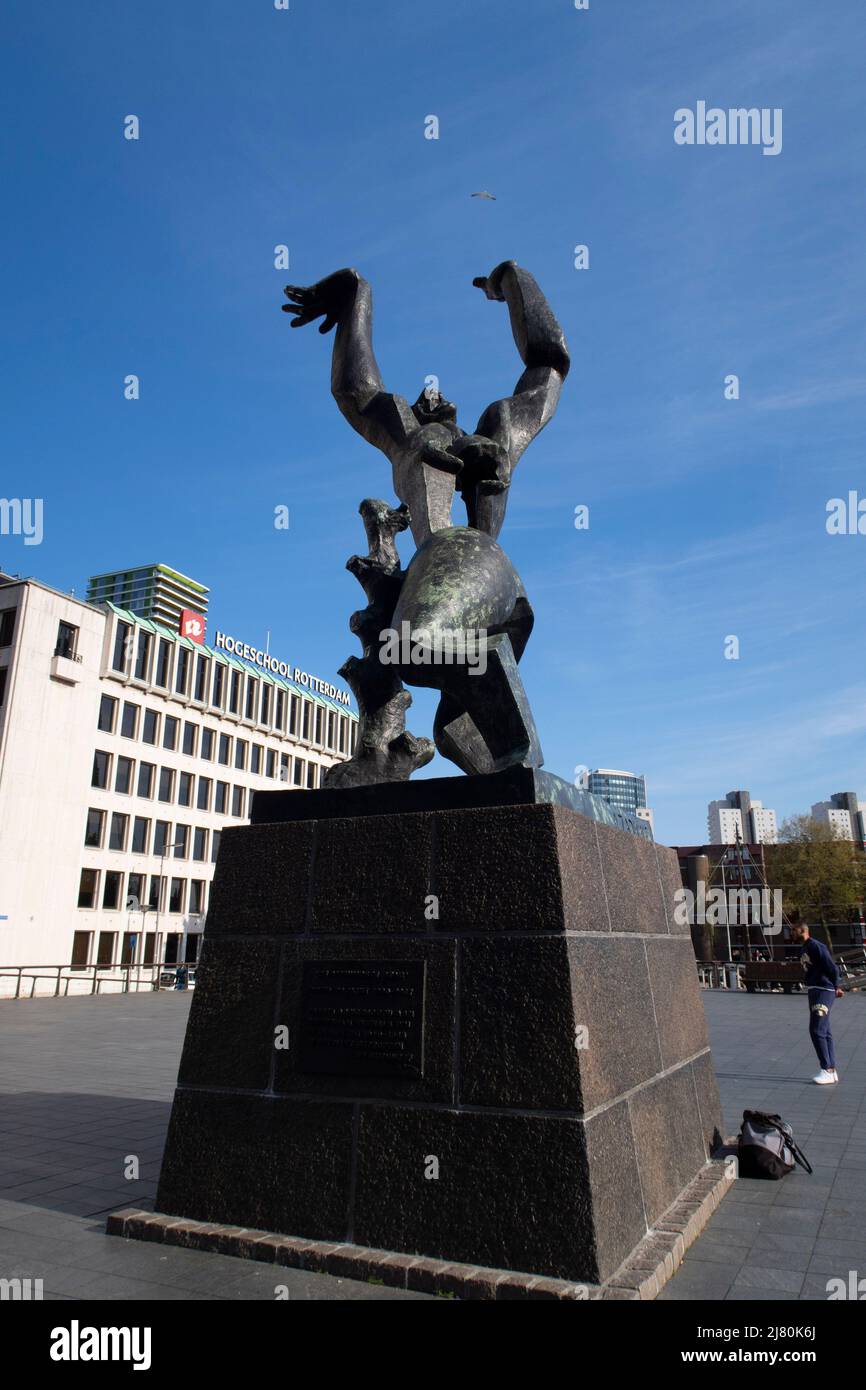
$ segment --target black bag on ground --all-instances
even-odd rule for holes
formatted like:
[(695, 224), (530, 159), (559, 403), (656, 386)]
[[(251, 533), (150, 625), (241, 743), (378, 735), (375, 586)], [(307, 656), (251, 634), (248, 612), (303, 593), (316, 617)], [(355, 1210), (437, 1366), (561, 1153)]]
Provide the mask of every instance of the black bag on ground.
[(780, 1116), (749, 1110), (743, 1112), (743, 1120), (738, 1140), (739, 1173), (740, 1177), (780, 1179), (793, 1171), (797, 1162), (809, 1173), (813, 1170), (802, 1152), (794, 1142), (792, 1129)]

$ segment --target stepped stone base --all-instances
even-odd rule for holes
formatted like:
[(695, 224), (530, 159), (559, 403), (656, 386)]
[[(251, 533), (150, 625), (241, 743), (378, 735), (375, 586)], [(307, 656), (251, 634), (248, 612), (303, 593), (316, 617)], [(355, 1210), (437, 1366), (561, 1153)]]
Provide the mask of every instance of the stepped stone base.
[(581, 1284), (508, 1270), (498, 1270), (372, 1249), (350, 1244), (336, 1245), (241, 1228), (161, 1215), (135, 1208), (112, 1213), (108, 1220), (108, 1234), (230, 1255), (276, 1265), (274, 1284), (279, 1285), (278, 1267), (288, 1267), (464, 1300), (630, 1300), (653, 1300), (677, 1270), (685, 1252), (695, 1240), (733, 1181), (732, 1171), (721, 1161), (710, 1161), (657, 1226), (644, 1237), (626, 1263), (603, 1285)]
[(674, 852), (548, 801), (525, 804), (255, 824), (224, 831), (156, 1201), (165, 1217), (252, 1230), (338, 1247), (345, 1269), (373, 1251), (491, 1270), (598, 1287), (607, 1285), (700, 1173), (720, 1140), (720, 1110), (690, 936), (672, 915), (679, 874)]

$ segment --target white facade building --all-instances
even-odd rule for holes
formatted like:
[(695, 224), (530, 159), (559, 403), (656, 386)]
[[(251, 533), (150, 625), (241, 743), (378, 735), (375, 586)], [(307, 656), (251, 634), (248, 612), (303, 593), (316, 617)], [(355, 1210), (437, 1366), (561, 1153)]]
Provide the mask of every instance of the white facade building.
[(708, 806), (708, 844), (735, 844), (739, 838), (744, 843), (758, 843), (775, 844), (778, 838), (776, 812), (763, 806), (762, 802), (752, 799), (748, 791), (730, 791), (725, 798), (710, 802)]
[[(274, 673), (286, 665), (250, 648), (251, 661), (188, 639), (157, 622), (114, 607), (81, 602), (32, 579), (16, 580), (0, 574), (0, 994), (14, 992), (18, 972), (3, 967), (64, 966), (70, 992), (91, 987), (96, 973), (107, 987), (121, 987), (123, 967), (196, 960), (221, 830), (248, 820), (252, 794), (259, 789), (318, 787), (324, 770), (352, 753), (358, 718), (339, 699), (312, 692), (325, 684), (294, 669), (294, 679)], [(35, 992), (55, 987), (48, 973)]]
[(816, 803), (811, 808), (812, 818), (831, 826), (838, 838), (850, 841), (862, 846), (866, 843), (866, 805), (860, 802), (854, 792), (834, 793), (828, 801)]

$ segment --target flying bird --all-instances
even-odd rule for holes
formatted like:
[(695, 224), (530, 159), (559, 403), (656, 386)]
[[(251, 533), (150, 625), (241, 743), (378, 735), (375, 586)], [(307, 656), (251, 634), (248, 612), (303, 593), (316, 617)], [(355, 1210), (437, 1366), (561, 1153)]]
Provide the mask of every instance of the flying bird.
[(471, 194), (472, 197), (481, 198), (496, 201), (496, 196), (485, 190), (483, 191), (475, 192)]

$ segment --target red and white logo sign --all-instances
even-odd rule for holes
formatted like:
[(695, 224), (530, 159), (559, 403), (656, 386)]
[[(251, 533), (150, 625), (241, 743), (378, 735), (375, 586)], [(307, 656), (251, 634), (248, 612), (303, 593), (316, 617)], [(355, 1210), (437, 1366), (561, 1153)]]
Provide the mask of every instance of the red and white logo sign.
[(204, 616), (191, 610), (183, 610), (180, 616), (179, 631), (181, 635), (198, 644), (204, 644), (206, 620)]

